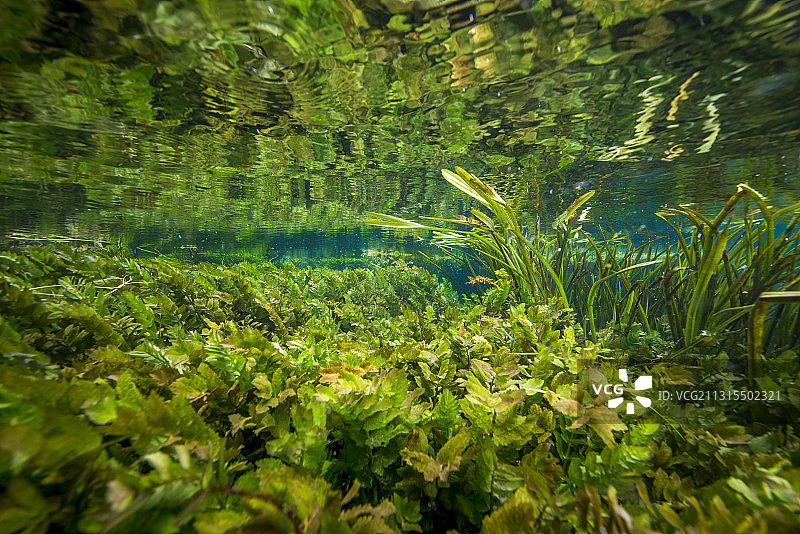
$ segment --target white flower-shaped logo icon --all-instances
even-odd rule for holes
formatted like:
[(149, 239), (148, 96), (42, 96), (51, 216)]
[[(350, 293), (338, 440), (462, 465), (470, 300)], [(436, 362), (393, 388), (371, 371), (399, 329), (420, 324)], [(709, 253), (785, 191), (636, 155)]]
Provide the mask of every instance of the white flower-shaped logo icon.
[[(642, 391), (652, 388), (652, 376), (644, 375), (636, 379), (633, 385), (635, 391)], [(608, 400), (608, 407), (614, 409), (621, 405), (624, 400), (622, 396)], [(638, 395), (635, 398), (638, 403), (645, 407), (650, 407), (652, 403), (651, 399)], [(626, 384), (628, 381), (627, 369), (619, 369), (619, 379)], [(626, 408), (626, 414), (634, 414), (634, 402), (628, 402)]]

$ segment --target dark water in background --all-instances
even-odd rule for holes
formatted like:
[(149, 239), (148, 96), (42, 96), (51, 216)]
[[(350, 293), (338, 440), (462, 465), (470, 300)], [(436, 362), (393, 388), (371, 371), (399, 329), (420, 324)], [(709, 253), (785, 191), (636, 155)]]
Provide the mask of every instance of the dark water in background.
[(653, 212), (663, 206), (687, 203), (711, 210), (734, 192), (736, 183), (747, 182), (781, 206), (800, 198), (800, 4), (756, 1), (671, 2), (659, 0), (548, 2), (254, 1), (211, 0), (203, 3), (168, 1), (17, 2), (0, 1), (0, 228), (5, 236), (62, 236), (127, 243), (141, 251), (223, 261), (246, 257), (301, 261), (370, 257), (388, 248), (411, 254), (420, 241), (361, 224), (362, 211), (378, 211), (403, 217), (444, 216), (466, 212), (472, 203), (442, 180), (439, 169), (460, 165), (494, 185), (527, 222), (539, 216), (546, 226), (581, 193), (595, 189), (587, 225), (631, 231), (634, 238), (666, 231)]

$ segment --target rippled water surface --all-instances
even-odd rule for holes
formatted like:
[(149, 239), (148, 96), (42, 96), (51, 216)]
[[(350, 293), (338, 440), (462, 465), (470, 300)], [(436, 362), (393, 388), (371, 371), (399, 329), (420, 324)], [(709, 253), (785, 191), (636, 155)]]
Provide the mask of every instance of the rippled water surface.
[(448, 2), (386, 0), (258, 1), (209, 0), (202, 2), (115, 0), (40, 2), (3, 0), (0, 9), (0, 222), (5, 236), (62, 236), (124, 242), (145, 250), (206, 255), (236, 253), (285, 258), (361, 256), (392, 243), (387, 235), (360, 223), (364, 209), (408, 217), (465, 213), (471, 202), (441, 179), (440, 169), (461, 166), (493, 184), (517, 209), (522, 219), (550, 221), (584, 191), (596, 190), (588, 222), (639, 232), (659, 231), (652, 213), (665, 204), (691, 203), (710, 208), (727, 198), (739, 182), (747, 182), (781, 206), (800, 197), (800, 6), (797, 2), (628, 0)]

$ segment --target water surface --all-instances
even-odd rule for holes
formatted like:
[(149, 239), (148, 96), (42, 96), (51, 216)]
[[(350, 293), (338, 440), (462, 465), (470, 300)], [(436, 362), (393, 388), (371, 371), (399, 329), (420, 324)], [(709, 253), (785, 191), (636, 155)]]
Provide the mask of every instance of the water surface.
[(800, 8), (797, 4), (750, 1), (675, 2), (657, 0), (562, 2), (251, 1), (2, 2), (0, 16), (0, 225), (5, 235), (55, 235), (126, 243), (144, 250), (208, 257), (245, 252), (267, 258), (361, 257), (383, 247), (413, 248), (413, 242), (361, 224), (364, 209), (408, 217), (465, 213), (472, 203), (442, 180), (439, 169), (460, 165), (491, 183), (517, 208), (522, 220), (551, 220), (585, 190), (596, 189), (588, 223), (647, 232), (661, 229), (652, 213), (662, 206), (683, 203), (712, 208), (746, 181), (780, 205), (800, 198)]

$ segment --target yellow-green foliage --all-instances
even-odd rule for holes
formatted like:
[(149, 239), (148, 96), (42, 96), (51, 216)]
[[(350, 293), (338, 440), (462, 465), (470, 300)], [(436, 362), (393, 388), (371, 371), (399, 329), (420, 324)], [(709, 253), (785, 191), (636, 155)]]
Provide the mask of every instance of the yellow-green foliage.
[[(591, 393), (588, 380), (611, 381), (616, 373), (599, 346), (579, 340), (568, 315), (555, 302), (518, 305), (498, 296), (492, 308), (460, 304), (435, 278), (417, 268), (401, 265), (376, 272), (315, 270), (247, 264), (230, 267), (185, 264), (165, 258), (141, 261), (104, 249), (61, 251), (27, 248), (3, 253), (0, 264), (0, 532), (302, 532), (306, 533), (676, 531), (718, 532), (740, 522), (749, 532), (794, 531), (800, 526), (800, 472), (792, 466), (800, 451), (794, 429), (798, 419), (797, 358), (791, 354), (767, 363), (772, 382), (758, 385), (785, 391), (782, 401), (770, 404), (768, 417), (729, 402), (699, 408), (691, 404), (666, 404), (646, 415), (620, 416)], [(707, 370), (657, 364), (648, 370), (660, 387), (670, 390), (712, 374), (703, 387), (740, 387), (742, 379), (709, 362)], [(509, 279), (501, 279), (495, 290), (508, 295)]]
[[(739, 184), (737, 191), (712, 219), (686, 205), (656, 213), (674, 230), (676, 244), (670, 244), (662, 236), (637, 246), (617, 232), (608, 238), (600, 227), (597, 237), (570, 223), (579, 208), (594, 196), (591, 190), (575, 200), (552, 224), (555, 234), (540, 234), (540, 224), (528, 233), (523, 232), (511, 207), (493, 188), (458, 166), (456, 172), (442, 170), (443, 177), (454, 187), (479, 201), (489, 212), (471, 208), (471, 217), (456, 216), (452, 219), (422, 217), (455, 225), (452, 231), (370, 211), (367, 224), (434, 234), (433, 242), (444, 252), (473, 273), (472, 281), (495, 286), (482, 297), (491, 311), (505, 302), (512, 287), (515, 299), (528, 304), (557, 296), (560, 306), (570, 306), (582, 320), (593, 342), (599, 339), (598, 326), (606, 328), (606, 336), (619, 324), (624, 338), (630, 337), (634, 326), (650, 339), (669, 337), (682, 351), (709, 352), (749, 352), (748, 364), (750, 377), (761, 375), (761, 352), (766, 322), (767, 337), (779, 350), (796, 349), (800, 343), (800, 320), (797, 313), (797, 289), (800, 285), (800, 202), (777, 210), (767, 204), (766, 198), (746, 184)], [(773, 317), (766, 317), (764, 302), (771, 299), (787, 304)], [(750, 313), (748, 348), (737, 341)], [(687, 240), (680, 222), (671, 220), (673, 214), (689, 221), (692, 227)], [(733, 222), (737, 209), (743, 207), (743, 223)], [(498, 282), (504, 277), (510, 277), (513, 287)], [(750, 200), (759, 209), (748, 212)], [(755, 304), (762, 294), (760, 309)]]

